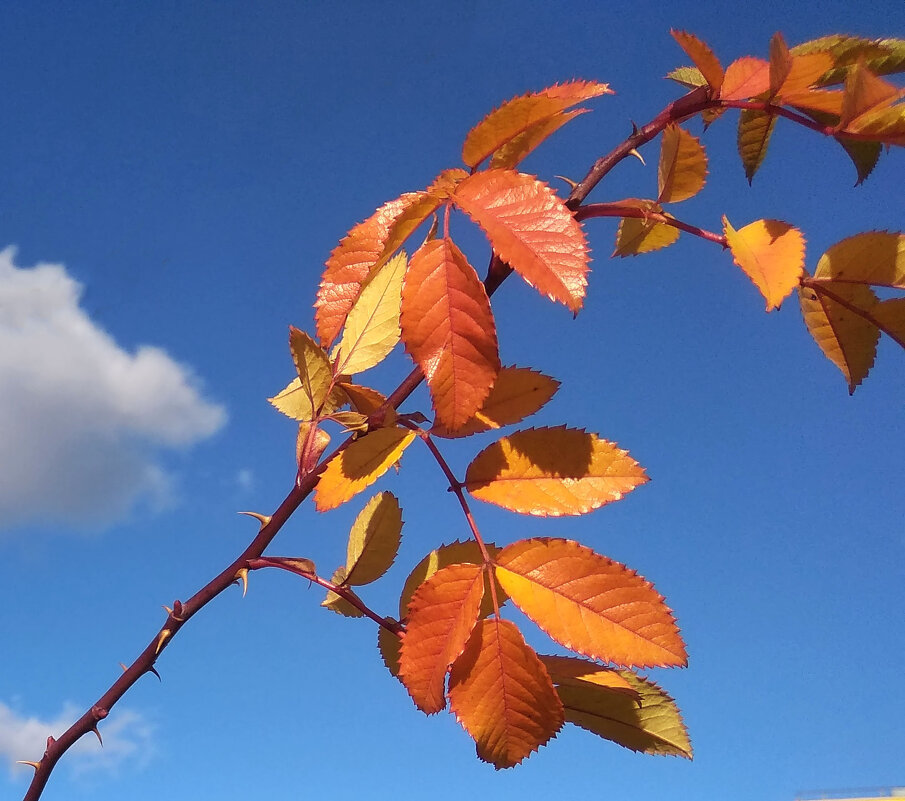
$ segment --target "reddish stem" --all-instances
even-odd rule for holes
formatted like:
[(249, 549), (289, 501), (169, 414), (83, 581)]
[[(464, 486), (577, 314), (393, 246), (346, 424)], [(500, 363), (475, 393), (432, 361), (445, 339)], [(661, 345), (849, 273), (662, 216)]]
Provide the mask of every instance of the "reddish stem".
[(581, 206), (575, 211), (574, 215), (577, 220), (582, 220), (597, 217), (626, 217), (647, 219), (671, 226), (720, 245), (724, 248), (728, 247), (726, 237), (684, 222), (668, 215), (614, 202), (615, 203), (598, 203)]

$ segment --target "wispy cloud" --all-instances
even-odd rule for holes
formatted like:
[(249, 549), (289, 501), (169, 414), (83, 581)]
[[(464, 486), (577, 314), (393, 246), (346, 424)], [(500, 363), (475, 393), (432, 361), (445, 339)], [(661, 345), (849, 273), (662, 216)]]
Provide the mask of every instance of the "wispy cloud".
[(185, 447), (213, 434), (225, 421), (225, 409), (203, 398), (192, 371), (158, 348), (144, 345), (133, 352), (126, 351), (79, 306), (83, 287), (60, 265), (42, 264), (26, 269), (14, 265), (15, 250), (0, 250), (0, 528), (36, 522), (64, 523), (77, 527), (100, 527), (121, 518), (140, 500), (164, 503), (170, 491), (170, 478), (157, 460), (162, 449)]

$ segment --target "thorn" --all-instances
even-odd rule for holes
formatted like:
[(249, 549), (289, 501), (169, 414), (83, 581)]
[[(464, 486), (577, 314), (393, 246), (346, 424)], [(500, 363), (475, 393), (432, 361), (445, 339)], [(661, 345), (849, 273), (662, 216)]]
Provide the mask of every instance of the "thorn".
[(172, 635), (172, 630), (165, 628), (159, 634), (155, 651), (155, 655), (159, 654), (165, 643), (168, 638)]
[(262, 528), (268, 525), (271, 520), (271, 516), (263, 515), (255, 512), (247, 511), (242, 511), (238, 513), (244, 515), (257, 519), (260, 523)]
[(642, 164), (642, 165), (646, 166), (646, 163), (638, 150), (633, 148), (633, 149), (629, 151), (628, 155), (636, 157)]
[(561, 180), (567, 184), (573, 191), (578, 185), (578, 183), (567, 177), (559, 175), (553, 176)]
[(243, 589), (243, 598), (246, 596), (248, 584), (248, 568), (242, 568), (236, 572), (236, 577), (233, 582), (241, 582)]
[(93, 727), (91, 730), (96, 736), (101, 746), (102, 748), (103, 746), (103, 742), (102, 737), (97, 727)]
[(632, 135), (633, 137), (638, 135), (639, 131), (639, 129), (636, 123), (632, 120), (630, 120), (632, 127)]
[(156, 676), (161, 683), (162, 679), (160, 675), (154, 666), (149, 666), (148, 671)]
[(119, 664), (123, 671), (124, 672), (125, 672), (129, 669), (128, 668), (124, 663), (120, 662)]
[(162, 608), (167, 612), (169, 616), (173, 616), (173, 610), (170, 606), (163, 605)]
[(40, 762), (36, 762), (23, 760), (20, 760), (15, 763), (20, 764), (31, 766), (36, 772), (40, 767)]

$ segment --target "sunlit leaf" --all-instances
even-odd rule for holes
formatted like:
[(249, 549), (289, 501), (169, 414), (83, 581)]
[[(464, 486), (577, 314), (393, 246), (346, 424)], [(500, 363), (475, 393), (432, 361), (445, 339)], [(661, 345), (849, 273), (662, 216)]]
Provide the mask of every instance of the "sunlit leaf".
[(780, 89), (784, 84), (792, 68), (793, 59), (781, 34), (777, 31), (771, 39), (770, 44), (769, 77), (769, 92), (771, 97), (777, 95)]
[(678, 202), (689, 198), (698, 193), (705, 184), (707, 172), (707, 158), (703, 147), (698, 139), (685, 130), (674, 124), (670, 124), (663, 132), (658, 170), (658, 202)]
[(678, 228), (658, 221), (627, 217), (621, 219), (617, 231), (615, 247), (613, 256), (627, 257), (655, 251), (666, 247), (678, 240), (680, 233)]
[(430, 432), (435, 435), (449, 438), (462, 437), (516, 423), (540, 410), (552, 397), (561, 383), (531, 368), (513, 367), (502, 367), (490, 392), (479, 411), (459, 429), (451, 431), (437, 423)]
[(397, 498), (390, 492), (382, 492), (371, 498), (359, 514), (351, 527), (347, 549), (346, 572), (345, 583), (354, 586), (361, 586), (372, 582), (381, 577), (392, 564), (396, 556), (400, 544), (402, 524), (402, 513)]
[(538, 291), (564, 304), (575, 313), (581, 308), (587, 284), (588, 250), (585, 237), (581, 227), (561, 200), (549, 187), (532, 176), (509, 170), (491, 170), (475, 174), (458, 184), (452, 201), (483, 229), (496, 253)]
[(802, 314), (808, 330), (827, 358), (837, 366), (844, 375), (851, 395), (867, 375), (874, 362), (880, 333), (876, 325), (863, 315), (855, 312), (855, 308), (869, 309), (876, 304), (877, 298), (870, 288), (859, 284), (849, 284), (838, 282), (826, 282), (819, 285), (804, 285), (799, 291)]
[(342, 381), (337, 384), (345, 393), (354, 409), (363, 414), (370, 415), (385, 403), (386, 397), (378, 391), (370, 387), (345, 381)]
[[(480, 547), (476, 541), (470, 540), (463, 542), (457, 541), (448, 545), (444, 545), (432, 551), (419, 562), (406, 579), (400, 598), (399, 609), (400, 618), (406, 617), (409, 604), (417, 588), (439, 570), (450, 565), (464, 563), (482, 565), (484, 560)], [(480, 612), (480, 617), (486, 617), (494, 612), (491, 594), (486, 587)], [(492, 543), (484, 543), (492, 558), (500, 550)], [(502, 593), (502, 589), (497, 586), (498, 599), (501, 605), (506, 597)]]
[(378, 649), (382, 659), (389, 672), (398, 679), (399, 675), (399, 661), (401, 645), (401, 637), (383, 626), (378, 626)]
[(450, 238), (428, 241), (413, 254), (403, 289), (401, 325), (405, 347), (424, 373), (439, 421), (448, 428), (455, 430), (475, 414), (489, 393), (500, 367), (495, 326), (488, 296), (477, 274)]
[(745, 100), (769, 91), (770, 87), (770, 64), (765, 60), (748, 56), (737, 59), (728, 66), (719, 97), (724, 101)]
[(708, 85), (707, 80), (702, 73), (697, 67), (692, 67), (686, 66), (677, 68), (668, 73), (665, 77), (691, 89)]
[(887, 108), (901, 96), (902, 92), (894, 85), (874, 75), (861, 64), (857, 63), (851, 69), (845, 78), (842, 107), (839, 123), (841, 129), (850, 128), (857, 129), (857, 124), (853, 125), (859, 117), (874, 111)]
[(515, 167), (531, 152), (541, 143), (559, 129), (576, 117), (589, 111), (583, 108), (569, 111), (562, 111), (531, 126), (523, 133), (517, 136), (494, 152), (488, 165), (492, 169), (511, 169)]
[(649, 754), (682, 756), (690, 759), (692, 755), (691, 743), (679, 710), (673, 699), (653, 682), (628, 671), (619, 671), (618, 675), (631, 685), (639, 700), (589, 683), (579, 686), (575, 684), (557, 684), (557, 691), (563, 703), (566, 721), (632, 750)]
[(758, 220), (736, 231), (723, 216), (724, 231), (734, 261), (752, 281), (766, 299), (766, 312), (779, 307), (782, 302), (796, 287), (803, 272), (805, 243), (802, 233), (791, 225), (777, 220)]
[(852, 65), (860, 61), (875, 75), (884, 75), (905, 71), (905, 39), (893, 39), (871, 40), (853, 36), (836, 34), (805, 42), (792, 48), (790, 52), (794, 55), (816, 53), (826, 53), (832, 57), (834, 66), (818, 80), (818, 85), (829, 85), (842, 82)]
[(882, 301), (872, 308), (873, 318), (879, 327), (905, 349), (905, 298), (894, 298)]
[(781, 102), (786, 102), (785, 98), (789, 95), (794, 95), (802, 93), (819, 84), (821, 78), (831, 67), (833, 62), (832, 57), (825, 53), (814, 53), (801, 55), (791, 55), (791, 67), (777, 94)]
[(669, 32), (693, 62), (715, 93), (719, 91), (724, 79), (723, 69), (719, 61), (708, 46), (694, 35), (684, 31), (674, 29)]
[(863, 114), (850, 124), (839, 136), (844, 136), (848, 132), (864, 136), (868, 136), (887, 145), (905, 146), (905, 103), (889, 107), (883, 107)]
[(737, 139), (738, 149), (745, 171), (746, 176), (750, 184), (755, 173), (764, 159), (776, 119), (774, 115), (758, 110), (743, 109), (740, 114)]
[(475, 564), (453, 564), (438, 571), (416, 589), (408, 608), (406, 627), (401, 646), (399, 676), (418, 708), (427, 714), (433, 714), (445, 708), (445, 680), (449, 669), (462, 652), (476, 622), (484, 590), (483, 567)]
[(347, 316), (342, 338), (334, 361), (336, 374), (353, 375), (375, 366), (389, 354), (400, 338), (399, 320), (402, 288), (407, 262), (405, 253), (401, 252), (380, 268), (364, 288)]
[(580, 688), (590, 686), (597, 688), (602, 688), (610, 692), (621, 694), (631, 699), (637, 704), (640, 700), (640, 696), (632, 683), (625, 678), (620, 670), (581, 658), (538, 654), (556, 687), (569, 686)]
[[(511, 99), (489, 114), (469, 132), (463, 145), (462, 158), (467, 166), (474, 168), (491, 155), (521, 139), (520, 145), (510, 149), (510, 155), (520, 149), (522, 157), (551, 133), (554, 129), (541, 136), (539, 130), (553, 118), (575, 105), (595, 97), (611, 92), (606, 84), (582, 81), (574, 81), (546, 89), (540, 92), (523, 95)], [(513, 166), (516, 162), (493, 165), (496, 166)], [(531, 146), (527, 147), (529, 137), (532, 141)]]
[[(321, 606), (343, 616), (355, 618), (363, 617), (364, 613), (357, 607), (341, 596), (329, 589), (325, 598), (321, 603)], [(345, 567), (341, 567), (336, 570), (331, 578), (331, 582), (336, 585), (341, 585), (345, 583), (346, 575)]]
[(843, 93), (839, 90), (824, 90), (816, 89), (787, 94), (782, 98), (782, 102), (787, 105), (810, 112), (819, 112), (838, 116), (842, 111)]
[(517, 512), (541, 516), (580, 515), (621, 498), (633, 489), (648, 480), (643, 468), (623, 450), (612, 443), (579, 429), (561, 427), (524, 430), (503, 438), (483, 450), (470, 464), (466, 473), (465, 486), (474, 497)]
[(331, 413), (323, 418), (326, 420), (330, 420), (344, 426), (347, 431), (354, 431), (363, 433), (368, 427), (368, 416), (359, 412), (351, 411), (341, 411)]
[(882, 231), (873, 231), (854, 235), (831, 246), (820, 258), (815, 273), (815, 278), (826, 278), (839, 282), (848, 282), (905, 288), (905, 234)]
[(477, 623), (462, 655), (454, 664), (450, 675), (449, 696), (451, 709), (460, 723), (476, 742), (478, 757), (500, 769), (516, 765), (552, 738), (564, 723), (562, 706), (544, 666), (512, 622), (491, 618)]
[(373, 483), (398, 461), (405, 449), (415, 438), (415, 432), (400, 428), (381, 428), (355, 441), (329, 461), (315, 489), (315, 506), (321, 512), (337, 507)]
[(653, 585), (630, 569), (575, 542), (562, 539), (535, 538), (516, 542), (502, 549), (495, 559), (497, 579), (515, 605), (558, 643), (580, 654), (621, 666), (684, 666), (687, 662), (685, 647), (671, 611)]

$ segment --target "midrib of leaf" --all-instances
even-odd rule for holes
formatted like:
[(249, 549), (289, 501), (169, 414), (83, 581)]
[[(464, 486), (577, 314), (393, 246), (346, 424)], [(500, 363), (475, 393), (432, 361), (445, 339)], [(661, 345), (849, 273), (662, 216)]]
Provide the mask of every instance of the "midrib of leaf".
[(624, 721), (604, 715), (570, 706), (563, 702), (563, 707), (566, 712), (571, 711), (581, 715), (614, 724), (630, 733), (634, 734), (639, 732), (645, 736), (669, 746), (680, 748), (679, 744), (663, 736), (654, 733), (640, 725), (634, 726)]

